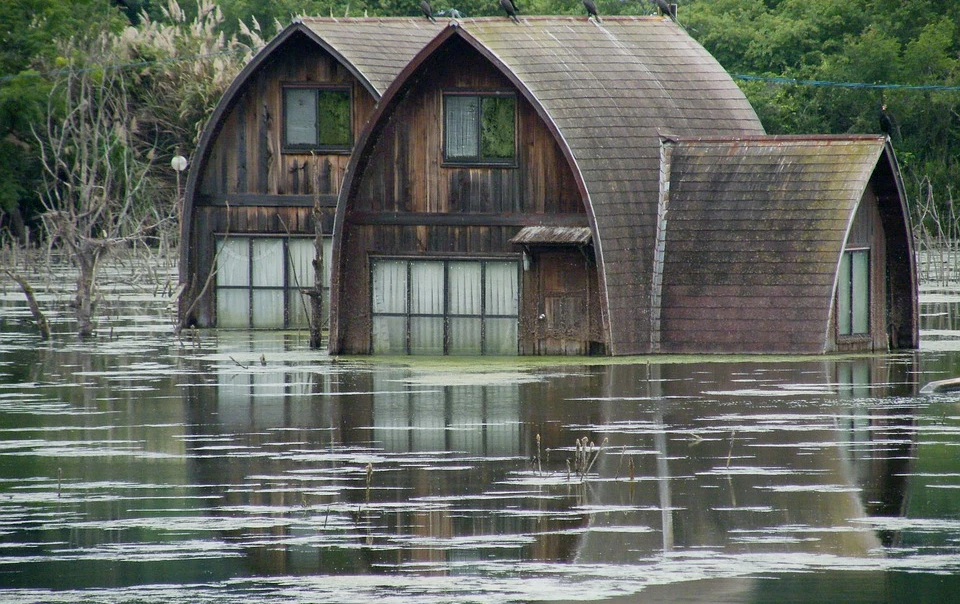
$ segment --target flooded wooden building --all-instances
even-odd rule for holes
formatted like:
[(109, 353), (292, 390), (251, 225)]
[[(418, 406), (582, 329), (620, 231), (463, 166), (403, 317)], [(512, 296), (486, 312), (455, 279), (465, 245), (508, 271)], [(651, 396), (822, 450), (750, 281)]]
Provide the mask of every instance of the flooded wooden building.
[(600, 23), (573, 18), (529, 17), (518, 24), (506, 19), (472, 19), (450, 23), (405, 67), (383, 97), (358, 143), (339, 197), (334, 236), (329, 351), (354, 354), (641, 354), (655, 352), (822, 352), (915, 347), (917, 342), (916, 291), (908, 220), (893, 152), (882, 138), (810, 138), (804, 143), (766, 136), (756, 114), (734, 82), (712, 56), (670, 20), (653, 17), (607, 17)]
[[(314, 313), (325, 318), (329, 284), (330, 241), (337, 196), (355, 140), (384, 90), (421, 47), (435, 36), (440, 26), (421, 19), (301, 19), (284, 29), (246, 66), (227, 90), (205, 128), (192, 159), (184, 197), (181, 231), (180, 280), (183, 288), (180, 300), (180, 325), (252, 328), (305, 328)], [(323, 312), (313, 313), (307, 290), (323, 298)], [(320, 255), (315, 250), (314, 235), (321, 231)]]
[(363, 353), (629, 354), (646, 351), (649, 331), (648, 303), (637, 303), (649, 290), (652, 242), (655, 233), (660, 128), (669, 123), (676, 133), (761, 134), (763, 128), (745, 97), (714, 59), (678, 27), (660, 18), (606, 18), (601, 25), (575, 18), (531, 17), (518, 24), (506, 19), (474, 19), (451, 23), (406, 67), (384, 97), (360, 143), (340, 199), (335, 236), (330, 348), (332, 352)]
[(640, 354), (661, 352), (808, 353), (914, 348), (917, 344), (917, 283), (902, 184), (892, 148), (882, 137), (769, 137), (731, 76), (678, 25), (661, 17), (607, 17), (602, 22), (570, 17), (526, 17), (519, 24), (502, 17), (431, 22), (425, 19), (301, 19), (282, 31), (239, 75), (217, 107), (194, 154), (183, 202), (180, 324), (227, 328), (297, 329), (329, 323), (329, 349), (335, 354)]

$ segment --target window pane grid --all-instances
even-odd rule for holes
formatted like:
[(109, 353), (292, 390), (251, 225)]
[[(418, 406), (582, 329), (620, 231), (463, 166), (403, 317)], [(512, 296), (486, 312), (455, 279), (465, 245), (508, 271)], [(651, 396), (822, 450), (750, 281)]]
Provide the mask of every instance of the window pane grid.
[(291, 86), (283, 88), (283, 146), (292, 150), (330, 149), (335, 150), (347, 150), (352, 144), (352, 106), (350, 89), (300, 86)]
[[(308, 328), (311, 312), (311, 300), (300, 290), (313, 288), (315, 281), (313, 269), (314, 242), (312, 238), (258, 237), (230, 237), (217, 240), (216, 310), (217, 326), (223, 328)], [(324, 284), (328, 283), (329, 263), (324, 263)], [(325, 287), (322, 294), (328, 296), (330, 287)], [(324, 250), (330, 245), (325, 237)], [(323, 299), (323, 308), (327, 308), (328, 301)]]
[[(517, 354), (517, 327), (519, 306), (515, 299), (518, 292), (519, 269), (517, 261), (471, 260), (409, 260), (382, 259), (371, 262), (371, 306), (373, 314), (372, 348), (375, 354), (381, 352), (415, 354)], [(399, 343), (401, 330), (406, 333), (405, 345), (401, 351)], [(492, 268), (493, 282), (488, 286), (488, 266)], [(487, 298), (498, 302), (487, 309)], [(507, 293), (491, 291), (504, 287)]]

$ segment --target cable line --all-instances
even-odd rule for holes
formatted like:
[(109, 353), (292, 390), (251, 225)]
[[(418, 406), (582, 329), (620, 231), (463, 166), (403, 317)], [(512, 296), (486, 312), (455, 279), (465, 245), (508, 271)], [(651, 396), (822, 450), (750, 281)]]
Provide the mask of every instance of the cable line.
[(732, 78), (741, 80), (766, 82), (779, 84), (800, 85), (823, 87), (830, 87), (854, 89), (912, 90), (917, 91), (943, 91), (947, 92), (960, 91), (960, 86), (932, 85), (877, 84), (850, 82), (841, 82), (821, 80), (808, 80), (780, 77), (739, 74), (730, 74)]

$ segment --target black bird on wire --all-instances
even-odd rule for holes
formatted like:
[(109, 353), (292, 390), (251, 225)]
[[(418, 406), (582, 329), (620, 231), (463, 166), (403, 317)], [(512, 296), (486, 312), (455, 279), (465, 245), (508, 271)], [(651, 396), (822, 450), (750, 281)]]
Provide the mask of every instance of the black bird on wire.
[(671, 5), (665, 0), (650, 0), (658, 9), (661, 15), (667, 16), (673, 20), (676, 21), (675, 5)]
[(591, 15), (593, 16), (597, 23), (601, 22), (596, 5), (593, 0), (582, 0), (584, 6), (588, 14), (588, 21)]
[(436, 22), (432, 12), (432, 8), (427, 0), (420, 0), (419, 6), (423, 14), (432, 22)]
[(518, 10), (516, 6), (512, 0), (498, 0), (501, 7), (514, 22), (519, 23), (519, 20), (517, 16)]

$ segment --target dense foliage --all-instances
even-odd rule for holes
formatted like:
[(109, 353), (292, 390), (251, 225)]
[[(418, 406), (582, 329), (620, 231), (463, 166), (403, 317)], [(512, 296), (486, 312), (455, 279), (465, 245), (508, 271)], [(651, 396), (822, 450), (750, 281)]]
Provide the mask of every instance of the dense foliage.
[[(49, 123), (66, 122), (72, 109), (65, 82), (86, 71), (122, 76), (126, 116), (123, 121), (113, 120), (114, 128), (124, 128), (123, 139), (152, 182), (150, 187), (140, 187), (138, 203), (160, 205), (158, 214), (166, 214), (176, 204), (175, 176), (170, 168), (170, 158), (177, 153), (188, 155), (221, 94), (253, 53), (264, 44), (255, 27), (233, 24), (241, 35), (225, 35), (225, 18), (213, 0), (195, 0), (187, 12), (174, 0), (71, 0), (13, 0), (0, 3), (0, 229), (24, 241), (31, 230), (38, 231), (50, 191), (68, 182), (69, 174), (43, 174), (42, 145), (50, 143)], [(99, 39), (97, 54), (81, 51)]]
[(890, 133), (901, 164), (909, 198), (915, 206), (930, 194), (942, 208), (952, 198), (952, 187), (960, 175), (960, 3), (937, 0), (695, 0), (685, 4), (681, 21), (729, 72), (767, 78), (785, 78), (808, 82), (794, 85), (773, 82), (769, 79), (739, 80), (769, 133), (880, 133), (880, 112), (885, 103), (893, 121)]
[[(952, 196), (952, 185), (960, 176), (960, 91), (949, 89), (960, 85), (960, 3), (940, 0), (679, 0), (679, 22), (731, 72), (749, 97), (769, 133), (878, 133), (881, 106), (886, 104), (895, 122), (891, 132), (912, 201), (935, 199), (942, 207)], [(29, 223), (40, 211), (41, 172), (35, 131), (45, 120), (49, 96), (65, 58), (59, 54), (68, 38), (112, 33), (122, 62), (129, 62), (131, 94), (143, 142), (162, 160), (179, 150), (187, 156), (224, 87), (256, 48), (297, 15), (351, 16), (420, 15), (418, 0), (215, 0), (185, 0), (183, 7), (170, 0), (9, 0), (0, 3), (0, 226), (19, 234), (22, 219)], [(496, 0), (431, 0), (437, 15), (455, 9), (466, 17), (502, 14)], [(585, 14), (580, 0), (517, 0), (521, 14)], [(601, 14), (652, 14), (656, 10), (648, 0), (596, 0)], [(153, 161), (154, 170), (169, 170), (169, 161)]]

